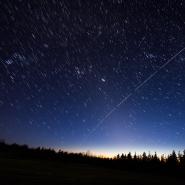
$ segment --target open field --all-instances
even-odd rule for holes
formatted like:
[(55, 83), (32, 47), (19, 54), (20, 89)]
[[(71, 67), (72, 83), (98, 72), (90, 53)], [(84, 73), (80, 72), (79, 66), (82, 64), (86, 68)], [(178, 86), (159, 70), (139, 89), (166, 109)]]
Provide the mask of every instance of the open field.
[(0, 180), (1, 178), (0, 185), (26, 185), (57, 184), (76, 184), (74, 185), (83, 184), (91, 185), (98, 184), (102, 185), (107, 184), (113, 184), (117, 185), (126, 184), (133, 185), (158, 184), (165, 185), (163, 184), (174, 185), (184, 185), (185, 181), (180, 178), (163, 175), (144, 173), (117, 170), (115, 169), (111, 169), (89, 165), (83, 164), (72, 163), (58, 162), (54, 162), (45, 160), (41, 161), (35, 160), (6, 159), (5, 159), (0, 159)]

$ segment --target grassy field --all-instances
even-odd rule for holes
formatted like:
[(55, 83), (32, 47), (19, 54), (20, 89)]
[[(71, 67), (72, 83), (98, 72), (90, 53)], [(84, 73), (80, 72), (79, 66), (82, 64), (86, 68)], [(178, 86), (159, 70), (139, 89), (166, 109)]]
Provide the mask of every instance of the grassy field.
[(53, 184), (51, 185), (60, 184), (72, 184), (76, 185), (80, 184), (89, 185), (101, 184), (102, 185), (106, 184), (123, 185), (151, 185), (155, 184), (168, 185), (184, 185), (185, 183), (183, 179), (173, 177), (169, 176), (159, 175), (154, 175), (147, 173), (140, 173), (123, 171), (112, 169), (108, 169), (101, 167), (96, 167), (91, 165), (79, 164), (64, 163), (60, 162), (60, 163), (49, 161), (26, 160), (10, 159), (0, 159), (0, 184), (3, 185), (42, 185), (42, 184), (46, 185)]

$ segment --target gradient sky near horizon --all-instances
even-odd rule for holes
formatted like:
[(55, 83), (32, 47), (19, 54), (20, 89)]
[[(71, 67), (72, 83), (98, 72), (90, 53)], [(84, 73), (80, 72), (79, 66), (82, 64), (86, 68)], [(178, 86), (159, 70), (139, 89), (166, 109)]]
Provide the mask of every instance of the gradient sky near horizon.
[[(185, 149), (185, 51), (180, 53), (177, 57), (162, 69), (137, 91), (135, 93), (134, 89), (162, 66), (169, 59), (185, 47), (185, 2), (181, 0), (156, 1), (140, 0), (70, 0), (30, 1), (16, 0), (14, 1), (0, 1), (0, 138), (10, 143), (14, 142), (34, 146), (43, 146), (66, 149), (72, 151), (80, 151), (89, 150), (93, 152), (108, 153), (126, 151), (157, 151), (162, 152)], [(101, 120), (130, 93), (134, 93), (106, 119), (100, 124)]]

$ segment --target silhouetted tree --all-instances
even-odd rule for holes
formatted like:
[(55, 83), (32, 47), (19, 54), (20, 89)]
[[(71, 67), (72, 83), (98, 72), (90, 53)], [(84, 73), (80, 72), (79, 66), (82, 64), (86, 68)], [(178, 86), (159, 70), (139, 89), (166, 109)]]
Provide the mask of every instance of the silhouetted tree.
[(127, 160), (131, 161), (132, 160), (132, 156), (130, 151), (127, 156)]
[(173, 150), (172, 154), (168, 156), (167, 163), (168, 166), (170, 170), (172, 169), (176, 169), (178, 164), (178, 161), (177, 156), (175, 151)]
[(136, 161), (137, 161), (138, 158), (136, 152), (135, 153), (133, 157), (133, 160)]
[(146, 152), (143, 152), (142, 159), (142, 160), (146, 162), (147, 161), (147, 157)]
[(116, 159), (120, 159), (120, 155), (118, 154), (116, 158)]
[(122, 160), (126, 160), (126, 155), (122, 154), (121, 157)]

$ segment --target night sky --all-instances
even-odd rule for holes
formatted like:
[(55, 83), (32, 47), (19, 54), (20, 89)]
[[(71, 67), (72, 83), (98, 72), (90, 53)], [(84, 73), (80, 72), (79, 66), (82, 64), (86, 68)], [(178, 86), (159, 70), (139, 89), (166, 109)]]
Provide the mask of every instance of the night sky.
[(181, 0), (154, 1), (150, 0), (68, 0), (64, 1), (52, 0), (44, 1), (34, 0), (30, 1), (22, 0), (0, 1), (0, 138), (9, 143), (27, 144), (34, 147), (41, 146), (72, 151), (84, 151), (89, 150), (94, 153), (111, 154), (126, 152), (156, 151), (160, 153), (166, 153), (174, 149), (178, 151), (185, 149), (185, 38), (185, 2)]

